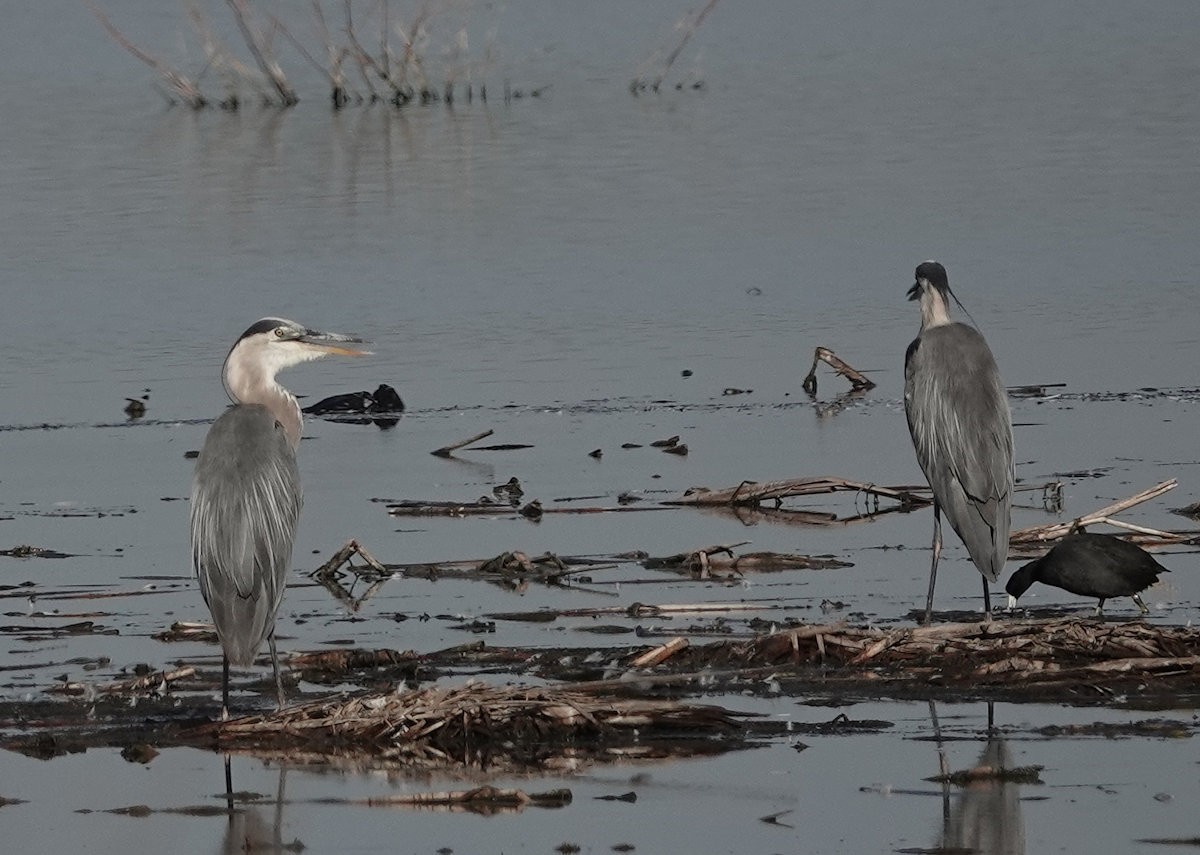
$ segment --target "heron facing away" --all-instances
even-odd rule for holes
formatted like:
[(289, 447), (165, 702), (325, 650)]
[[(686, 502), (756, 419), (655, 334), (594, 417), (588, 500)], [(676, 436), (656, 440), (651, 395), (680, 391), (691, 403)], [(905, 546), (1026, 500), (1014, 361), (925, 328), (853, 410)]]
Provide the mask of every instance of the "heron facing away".
[(984, 620), (991, 620), (989, 583), (997, 580), (1008, 554), (1012, 492), (1014, 483), (1012, 427), (1006, 394), (995, 360), (983, 336), (973, 327), (951, 320), (949, 300), (952, 296), (944, 266), (936, 261), (927, 261), (916, 267), (915, 283), (907, 294), (910, 300), (920, 300), (921, 326), (919, 335), (908, 347), (905, 360), (905, 411), (917, 458), (932, 490), (934, 501), (933, 551), (924, 624), (931, 621), (937, 568), (941, 550), (941, 513), (960, 537), (983, 578)]
[(286, 582), (303, 495), (295, 455), (302, 431), (302, 414), (296, 398), (275, 380), (277, 371), (330, 354), (361, 355), (366, 351), (350, 346), (362, 340), (348, 335), (315, 332), (293, 321), (267, 317), (248, 327), (229, 351), (222, 369), (223, 384), (232, 404), (210, 427), (196, 465), (191, 496), (190, 531), (192, 564), (223, 649), (223, 718), (228, 716), (229, 665), (250, 666), (264, 639), (268, 641), (280, 708), (285, 702), (274, 637), (275, 620)]

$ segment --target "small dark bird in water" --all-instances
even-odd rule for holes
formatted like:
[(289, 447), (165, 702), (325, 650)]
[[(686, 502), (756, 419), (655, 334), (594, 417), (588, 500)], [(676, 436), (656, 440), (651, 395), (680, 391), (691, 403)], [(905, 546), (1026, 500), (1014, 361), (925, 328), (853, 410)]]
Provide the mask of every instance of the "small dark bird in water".
[(1024, 565), (1011, 576), (1006, 585), (1010, 609), (1016, 601), (1036, 581), (1082, 596), (1099, 598), (1095, 614), (1100, 615), (1106, 598), (1130, 596), (1143, 614), (1150, 611), (1138, 594), (1159, 580), (1159, 573), (1170, 572), (1142, 548), (1114, 536), (1082, 532), (1069, 535), (1043, 556)]
[(380, 384), (371, 396), (371, 402), (368, 408), (368, 412), (375, 413), (403, 413), (405, 409), (405, 404), (394, 388), (386, 384)]

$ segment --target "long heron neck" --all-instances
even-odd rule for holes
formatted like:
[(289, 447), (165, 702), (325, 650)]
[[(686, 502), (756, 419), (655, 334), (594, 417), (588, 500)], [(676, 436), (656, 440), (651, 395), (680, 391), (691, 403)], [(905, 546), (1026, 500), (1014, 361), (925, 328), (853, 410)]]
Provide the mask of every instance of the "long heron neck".
[(920, 301), (921, 317), (921, 326), (922, 330), (951, 323), (947, 296), (934, 287), (928, 287), (923, 290)]
[(302, 434), (303, 424), (301, 410), (297, 399), (272, 376), (264, 371), (247, 369), (239, 364), (226, 362), (223, 374), (224, 385), (228, 395), (235, 404), (254, 404), (264, 406), (283, 428), (293, 449), (297, 448)]

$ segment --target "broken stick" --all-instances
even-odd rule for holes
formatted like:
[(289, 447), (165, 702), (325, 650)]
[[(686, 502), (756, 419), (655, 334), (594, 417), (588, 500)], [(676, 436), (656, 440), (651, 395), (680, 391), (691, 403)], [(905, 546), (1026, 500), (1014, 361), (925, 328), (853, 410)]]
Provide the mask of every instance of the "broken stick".
[(841, 359), (829, 349), (825, 347), (818, 346), (815, 351), (811, 369), (804, 379), (802, 385), (803, 389), (811, 395), (815, 395), (817, 390), (816, 369), (819, 363), (823, 361), (832, 367), (838, 375), (847, 378), (850, 382), (853, 391), (865, 391), (875, 387), (875, 383), (866, 377)]
[(495, 430), (489, 429), (469, 438), (440, 448), (431, 452), (434, 456), (445, 457), (450, 457), (453, 451), (463, 448), (472, 444), (493, 434)]

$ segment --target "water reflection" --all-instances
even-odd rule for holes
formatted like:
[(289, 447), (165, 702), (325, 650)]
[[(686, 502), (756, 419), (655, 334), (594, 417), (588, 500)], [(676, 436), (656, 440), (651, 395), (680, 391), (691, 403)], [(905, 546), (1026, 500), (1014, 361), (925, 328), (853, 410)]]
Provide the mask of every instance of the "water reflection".
[(224, 761), (225, 792), (228, 820), (218, 851), (223, 855), (232, 855), (236, 853), (301, 851), (304, 847), (298, 840), (285, 845), (282, 839), (282, 821), (286, 782), (286, 768), (280, 767), (273, 814), (269, 822), (266, 816), (265, 805), (257, 794), (233, 791), (231, 757), (227, 754)]
[[(943, 815), (939, 852), (979, 853), (983, 855), (1024, 855), (1026, 850), (1025, 833), (1021, 809), (1020, 785), (1005, 774), (1014, 768), (1005, 736), (994, 728), (993, 704), (988, 702), (988, 735), (984, 748), (974, 766), (964, 774), (952, 775), (949, 769), (934, 702), (930, 701), (930, 713), (938, 746), (939, 776), (942, 781)], [(953, 798), (951, 778), (966, 777), (957, 798)]]

